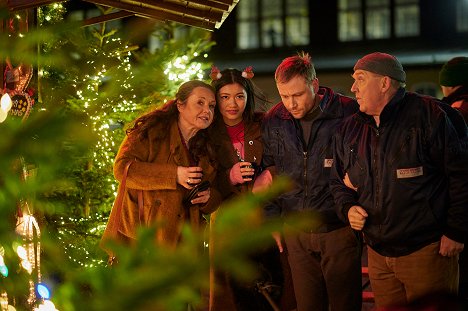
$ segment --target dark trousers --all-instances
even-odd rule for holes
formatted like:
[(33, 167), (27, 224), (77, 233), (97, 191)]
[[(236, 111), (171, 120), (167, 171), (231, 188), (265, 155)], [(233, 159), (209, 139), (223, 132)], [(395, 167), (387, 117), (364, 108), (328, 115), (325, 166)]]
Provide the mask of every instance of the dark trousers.
[(321, 311), (360, 311), (362, 304), (361, 245), (350, 227), (346, 227), (325, 233), (309, 233), (296, 230), (286, 224), (284, 228), (285, 239), (288, 250), (288, 257), (292, 275), (298, 311), (308, 311), (312, 310)]

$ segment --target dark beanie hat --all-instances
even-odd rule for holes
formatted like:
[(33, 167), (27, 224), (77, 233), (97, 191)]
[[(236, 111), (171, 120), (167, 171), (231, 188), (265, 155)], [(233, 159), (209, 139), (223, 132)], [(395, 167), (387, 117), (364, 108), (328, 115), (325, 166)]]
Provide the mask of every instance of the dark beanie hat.
[(455, 57), (450, 60), (444, 64), (439, 74), (439, 84), (443, 86), (451, 86), (468, 85), (468, 57)]
[(397, 58), (389, 54), (377, 52), (375, 52), (364, 56), (358, 60), (354, 67), (354, 71), (359, 70), (363, 70), (375, 73), (380, 75), (387, 76), (398, 81), (402, 82), (406, 82), (406, 74), (401, 64), (397, 59)]

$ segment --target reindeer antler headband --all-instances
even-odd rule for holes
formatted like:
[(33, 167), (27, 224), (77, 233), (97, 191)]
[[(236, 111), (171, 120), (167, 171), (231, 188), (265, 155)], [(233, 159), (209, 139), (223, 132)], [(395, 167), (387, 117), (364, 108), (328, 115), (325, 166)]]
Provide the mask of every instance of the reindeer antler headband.
[[(221, 72), (220, 71), (216, 66), (212, 66), (210, 77), (213, 81), (220, 79), (222, 76)], [(247, 66), (242, 72), (242, 77), (248, 79), (250, 79), (254, 77), (252, 66)]]

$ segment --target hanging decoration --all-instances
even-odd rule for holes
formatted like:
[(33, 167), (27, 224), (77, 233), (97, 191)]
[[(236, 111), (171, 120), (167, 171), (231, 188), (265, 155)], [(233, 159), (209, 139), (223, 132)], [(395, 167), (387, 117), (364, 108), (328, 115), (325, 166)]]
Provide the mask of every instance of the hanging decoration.
[[(34, 99), (32, 98), (33, 92), (31, 88), (28, 88), (30, 82), (33, 75), (33, 70), (32, 66), (21, 64), (16, 67), (15, 68), (7, 58), (4, 76), (4, 84), (3, 95), (8, 94), (11, 99), (12, 103), (11, 109), (9, 111), (9, 115), (16, 116), (23, 118), (23, 122), (27, 118), (34, 103)], [(0, 122), (2, 116), (0, 113)]]
[[(9, 111), (9, 115), (21, 117), (23, 121), (27, 118), (34, 103), (33, 95), (34, 91), (29, 85), (33, 75), (33, 66), (21, 62), (15, 66), (11, 61), (9, 57), (6, 57), (5, 62), (5, 68), (3, 74), (3, 80), (4, 82), (0, 91), (0, 95), (8, 94), (12, 101), (12, 106)], [(28, 30), (28, 11), (26, 10), (21, 12), (18, 12), (9, 18), (7, 24), (7, 29), (10, 35), (22, 38)], [(0, 121), (3, 116), (3, 112), (0, 112)]]

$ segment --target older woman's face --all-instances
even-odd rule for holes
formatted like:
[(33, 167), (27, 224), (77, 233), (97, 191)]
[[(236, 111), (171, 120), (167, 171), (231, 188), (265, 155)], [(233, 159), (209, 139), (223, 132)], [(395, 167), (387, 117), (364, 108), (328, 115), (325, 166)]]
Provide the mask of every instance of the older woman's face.
[(212, 123), (214, 114), (214, 110), (216, 105), (215, 96), (213, 92), (209, 89), (204, 87), (196, 87), (189, 96), (184, 104), (178, 104), (179, 113), (179, 117), (184, 125), (189, 128), (193, 128), (198, 130), (205, 129)]

